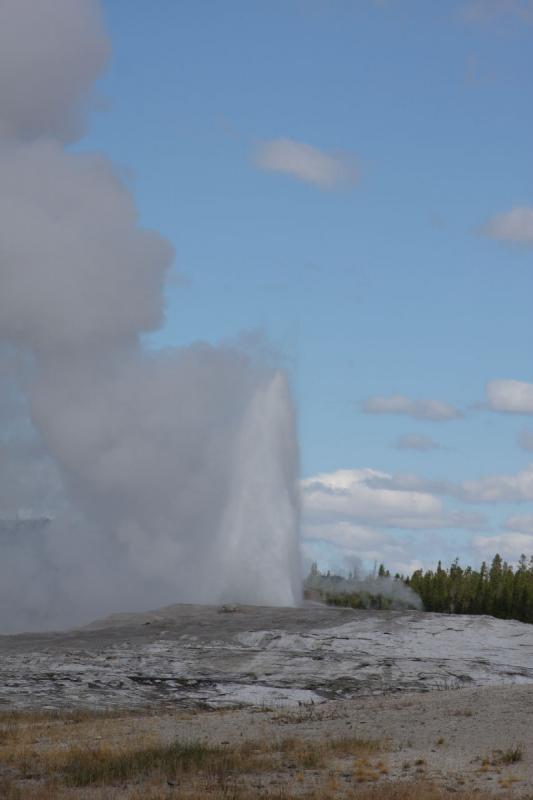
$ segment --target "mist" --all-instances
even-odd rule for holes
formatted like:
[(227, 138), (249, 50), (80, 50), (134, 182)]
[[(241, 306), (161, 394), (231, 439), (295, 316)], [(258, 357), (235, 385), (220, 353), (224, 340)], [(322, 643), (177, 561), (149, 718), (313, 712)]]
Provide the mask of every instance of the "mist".
[(143, 349), (142, 337), (164, 325), (164, 288), (174, 256), (171, 245), (158, 233), (141, 228), (132, 194), (108, 159), (101, 154), (73, 153), (68, 146), (83, 134), (86, 110), (94, 103), (93, 84), (106, 65), (110, 50), (97, 0), (3, 0), (0, 13), (0, 632), (65, 627), (109, 612), (148, 608), (168, 603), (229, 601), (291, 606), (300, 599), (298, 456), (295, 416), (286, 374), (271, 360), (245, 346), (201, 343), (154, 352)]
[(321, 573), (314, 563), (304, 582), (305, 592), (309, 599), (329, 602), (335, 604), (336, 599), (341, 600), (350, 595), (356, 595), (362, 606), (368, 608), (382, 607), (381, 599), (385, 598), (388, 602), (385, 606), (395, 610), (412, 609), (423, 610), (423, 604), (420, 596), (400, 579), (392, 578), (388, 575), (380, 575), (375, 572), (364, 571), (361, 559), (355, 559), (348, 576), (337, 574)]

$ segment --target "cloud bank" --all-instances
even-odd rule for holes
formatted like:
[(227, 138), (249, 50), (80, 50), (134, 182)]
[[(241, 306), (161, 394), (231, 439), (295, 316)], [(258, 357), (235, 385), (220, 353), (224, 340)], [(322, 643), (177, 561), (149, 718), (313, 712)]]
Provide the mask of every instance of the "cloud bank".
[(374, 524), (390, 528), (411, 529), (461, 527), (479, 528), (486, 520), (477, 513), (446, 510), (437, 492), (435, 483), (412, 476), (392, 476), (384, 472), (366, 468), (341, 470), (320, 474), (302, 481), (302, 497), (304, 520), (316, 523), (337, 520), (346, 520), (359, 525)]
[(481, 557), (493, 557), (497, 552), (507, 560), (518, 560), (522, 554), (530, 555), (533, 551), (533, 534), (529, 534), (514, 532), (490, 536), (478, 536), (473, 538), (472, 545), (475, 550), (477, 550)]
[(442, 480), (431, 480), (415, 475), (399, 473), (393, 476), (382, 473), (376, 473), (368, 482), (371, 487), (397, 492), (416, 493), (427, 493), (434, 496), (447, 496), (468, 503), (523, 502), (533, 501), (533, 463), (515, 474), (486, 476), (479, 479), (457, 482)]

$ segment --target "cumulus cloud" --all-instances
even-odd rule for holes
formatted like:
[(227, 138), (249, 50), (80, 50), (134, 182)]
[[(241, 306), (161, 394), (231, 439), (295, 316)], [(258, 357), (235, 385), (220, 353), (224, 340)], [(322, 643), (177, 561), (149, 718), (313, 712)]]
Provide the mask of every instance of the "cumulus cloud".
[(533, 383), (515, 380), (491, 380), (486, 387), (486, 393), (488, 406), (492, 411), (512, 413), (533, 414)]
[(488, 237), (505, 242), (528, 245), (533, 245), (533, 208), (529, 207), (519, 207), (511, 210), (494, 216), (487, 222), (483, 229), (483, 233)]
[(469, 512), (445, 510), (442, 500), (420, 483), (410, 488), (386, 473), (371, 469), (339, 470), (335, 472), (320, 474), (302, 481), (302, 509), (305, 520), (316, 523), (343, 520), (360, 525), (375, 524), (387, 527), (410, 529), (456, 527), (467, 527), (479, 530), (486, 520), (481, 515)]
[(426, 452), (441, 448), (441, 446), (430, 437), (419, 434), (405, 434), (397, 438), (395, 445), (396, 449), (405, 450), (413, 450), (422, 452)]
[(521, 448), (526, 451), (533, 452), (533, 431), (523, 429), (520, 433), (518, 437), (518, 443)]
[(376, 521), (380, 523), (393, 524), (409, 527), (415, 519), (439, 516), (442, 510), (441, 502), (436, 498), (420, 492), (399, 492), (369, 485), (369, 479), (387, 475), (371, 469), (357, 469), (355, 470), (341, 470), (331, 473), (323, 473), (302, 481), (303, 509), (305, 514), (313, 517), (317, 520), (325, 516), (339, 519), (343, 518), (361, 522)]
[(254, 152), (254, 164), (264, 170), (287, 174), (303, 182), (311, 184), (323, 189), (333, 189), (356, 184), (358, 173), (353, 157), (342, 154), (338, 155), (325, 152), (308, 144), (285, 138), (260, 142)]
[[(409, 573), (423, 562), (427, 566), (434, 563), (436, 548), (450, 559), (455, 556), (454, 545), (444, 534), (444, 529), (453, 528), (472, 531), (475, 535), (464, 544), (480, 557), (489, 559), (498, 551), (508, 559), (518, 558), (522, 552), (533, 553), (533, 515), (529, 513), (508, 516), (502, 532), (489, 536), (487, 519), (481, 512), (445, 507), (442, 497), (446, 496), (463, 503), (533, 502), (533, 464), (514, 475), (489, 476), (473, 481), (458, 482), (429, 480), (415, 475), (401, 474), (394, 475), (371, 469), (342, 470), (316, 475), (302, 481), (302, 533), (306, 558), (335, 568), (358, 557), (367, 562), (383, 561), (395, 571)], [(396, 535), (394, 529), (410, 532)]]
[(109, 53), (109, 43), (102, 27), (100, 6), (97, 0), (7, 0), (0, 2), (0, 135), (26, 140), (41, 136), (50, 136), (66, 140), (76, 139), (83, 130), (83, 111), (91, 94), (94, 81), (105, 66)]
[(447, 403), (439, 400), (415, 400), (399, 394), (387, 396), (373, 396), (368, 398), (363, 402), (362, 409), (364, 413), (377, 414), (393, 414), (409, 416), (418, 420), (445, 421), (461, 418), (462, 414), (458, 409)]

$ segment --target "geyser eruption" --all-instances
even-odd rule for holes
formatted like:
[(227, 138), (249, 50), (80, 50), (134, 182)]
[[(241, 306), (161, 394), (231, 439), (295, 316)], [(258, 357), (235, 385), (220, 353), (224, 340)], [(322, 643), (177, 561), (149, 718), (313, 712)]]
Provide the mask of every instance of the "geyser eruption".
[(237, 346), (196, 345), (147, 353), (139, 338), (162, 325), (164, 283), (173, 258), (172, 248), (160, 235), (140, 228), (131, 194), (104, 156), (72, 153), (64, 147), (81, 133), (82, 109), (92, 83), (104, 66), (107, 50), (96, 0), (4, 0), (0, 7), (0, 348), (0, 375), (9, 379), (9, 402), (0, 400), (0, 462), (10, 488), (9, 499), (0, 489), (0, 516), (53, 517), (43, 528), (39, 548), (11, 539), (6, 549), (6, 522), (0, 544), (0, 631), (74, 623), (111, 610), (141, 608), (180, 601), (217, 602), (223, 599), (274, 604), (293, 604), (299, 597), (297, 450), (292, 404), (285, 374)]
[[(220, 542), (225, 574), (231, 576), (229, 597), (240, 602), (254, 596), (257, 603), (268, 605), (291, 605), (301, 590), (301, 577), (297, 537), (293, 534), (298, 528), (298, 496), (294, 476), (297, 472), (297, 450), (295, 446), (294, 423), (287, 382), (283, 374), (278, 370), (268, 382), (258, 388), (247, 410), (237, 445), (236, 468), (231, 479), (230, 498), (221, 530)], [(243, 561), (248, 567), (239, 575)]]

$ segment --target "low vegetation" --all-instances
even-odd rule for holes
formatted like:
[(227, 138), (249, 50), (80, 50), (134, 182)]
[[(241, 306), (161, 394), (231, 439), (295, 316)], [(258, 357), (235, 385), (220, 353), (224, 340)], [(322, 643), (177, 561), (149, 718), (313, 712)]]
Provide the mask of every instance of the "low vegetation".
[[(204, 741), (165, 740), (162, 731), (171, 731), (173, 720), (183, 720), (183, 715), (163, 712), (160, 717), (146, 712), (117, 712), (96, 713), (81, 711), (72, 713), (46, 712), (0, 712), (0, 797), (4, 800), (165, 800), (178, 797), (183, 800), (343, 800), (443, 800), (448, 794), (425, 780), (424, 765), (400, 783), (391, 780), (388, 742), (349, 736), (340, 738), (287, 736), (274, 736), (261, 741), (211, 744)], [(272, 715), (273, 731), (279, 730), (278, 723), (297, 724), (301, 718), (291, 716), (292, 711)], [(455, 792), (455, 800), (471, 800), (475, 795)], [(319, 720), (311, 716), (306, 720), (312, 724)]]
[[(244, 787), (233, 784), (218, 786), (205, 785), (194, 788), (181, 788), (177, 791), (172, 787), (143, 785), (139, 788), (114, 787), (100, 790), (90, 795), (91, 800), (174, 800), (174, 798), (181, 800), (216, 800), (451, 800), (480, 800), (480, 792), (468, 791), (457, 791), (451, 794), (445, 789), (428, 782), (384, 784), (378, 786), (357, 788), (340, 791), (336, 782), (330, 779), (329, 783), (313, 789), (305, 789), (282, 787), (261, 789)], [(4, 800), (69, 800), (77, 795), (67, 794), (55, 785), (18, 789), (14, 785), (0, 781), (0, 797)], [(500, 788), (507, 788), (512, 782), (500, 780)]]
[[(334, 787), (340, 798), (351, 784), (375, 782), (388, 773), (385, 761), (386, 743), (354, 737), (309, 740), (294, 736), (282, 736), (273, 740), (236, 743), (212, 744), (200, 741), (164, 740), (156, 716), (116, 712), (97, 714), (86, 712), (60, 713), (5, 713), (0, 713), (0, 797), (4, 800), (48, 800), (78, 797), (148, 799), (175, 797), (178, 789), (180, 798), (210, 797), (214, 800), (246, 800), (253, 797), (275, 798), (314, 797), (319, 785), (324, 789), (319, 796), (327, 798)], [(167, 726), (178, 716), (166, 713)]]
[(178, 742), (167, 745), (161, 744), (141, 748), (137, 747), (130, 749), (114, 749), (104, 746), (93, 749), (76, 748), (68, 750), (63, 757), (45, 760), (47, 767), (54, 766), (66, 785), (79, 787), (97, 784), (109, 784), (134, 780), (141, 776), (157, 773), (169, 780), (200, 772), (215, 774), (236, 769), (240, 754), (228, 751), (225, 747), (209, 747), (198, 742)]

